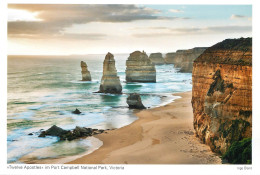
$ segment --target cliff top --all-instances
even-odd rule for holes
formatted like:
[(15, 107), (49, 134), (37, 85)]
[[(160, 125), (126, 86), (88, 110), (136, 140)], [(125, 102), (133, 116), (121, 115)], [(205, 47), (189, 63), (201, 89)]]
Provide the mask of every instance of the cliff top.
[(238, 39), (227, 39), (214, 45), (206, 50), (203, 54), (198, 57), (194, 62), (203, 62), (218, 63), (222, 64), (243, 65), (247, 65), (251, 66), (252, 64), (252, 38), (240, 38)]
[(188, 53), (191, 52), (189, 53), (197, 52), (201, 52), (207, 49), (209, 47), (193, 47), (195, 48), (184, 50), (178, 50), (175, 52), (180, 54), (184, 53)]
[(105, 57), (105, 60), (109, 60), (110, 62), (110, 60), (114, 61), (114, 55), (109, 52), (108, 52)]
[(158, 53), (160, 52), (156, 53), (151, 53), (149, 57), (151, 58), (152, 57), (162, 57), (162, 53)]
[(81, 67), (87, 67), (87, 66), (86, 62), (82, 61), (81, 62)]
[(135, 51), (131, 53), (130, 56), (131, 57), (141, 56), (142, 55), (147, 56), (145, 52), (143, 51), (144, 52), (137, 51)]

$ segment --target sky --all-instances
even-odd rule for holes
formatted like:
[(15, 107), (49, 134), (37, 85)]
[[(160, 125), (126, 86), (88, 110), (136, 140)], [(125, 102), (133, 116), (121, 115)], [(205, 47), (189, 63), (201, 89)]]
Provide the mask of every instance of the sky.
[(87, 4), (82, 5), (68, 4), (8, 4), (8, 55), (50, 55), (93, 54), (101, 54), (109, 52), (114, 53), (130, 53), (136, 50), (143, 50), (149, 53), (154, 52), (163, 52), (161, 53), (173, 52), (180, 49), (189, 49), (195, 47), (208, 47), (228, 38), (252, 37), (252, 5), (139, 5), (137, 4), (133, 5), (123, 4), (125, 5)]

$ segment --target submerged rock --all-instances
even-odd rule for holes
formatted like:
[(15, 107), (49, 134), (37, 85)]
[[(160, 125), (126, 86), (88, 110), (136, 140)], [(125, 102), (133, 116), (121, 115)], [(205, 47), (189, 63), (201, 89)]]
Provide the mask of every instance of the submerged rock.
[(108, 53), (105, 58), (104, 62), (103, 63), (103, 75), (101, 81), (99, 92), (102, 93), (109, 93), (120, 94), (122, 91), (122, 87), (120, 81), (119, 76), (117, 76), (117, 71), (115, 65), (115, 61), (114, 56), (110, 53)]
[(136, 93), (133, 93), (129, 95), (127, 99), (127, 104), (128, 104), (130, 109), (146, 109), (146, 108), (142, 103), (140, 95)]
[(91, 75), (87, 68), (87, 66), (86, 62), (82, 61), (81, 62), (81, 66), (82, 72), (81, 70), (82, 76), (82, 81), (91, 81)]
[(131, 53), (126, 62), (126, 81), (129, 82), (156, 82), (156, 71), (155, 66), (148, 57), (146, 53), (144, 52), (136, 51), (132, 53)]
[(80, 112), (76, 107), (76, 110), (71, 112), (74, 114), (81, 114), (83, 112)]
[(161, 53), (151, 53), (149, 57), (150, 60), (155, 64), (159, 65), (160, 64), (164, 64), (165, 63), (163, 57)]

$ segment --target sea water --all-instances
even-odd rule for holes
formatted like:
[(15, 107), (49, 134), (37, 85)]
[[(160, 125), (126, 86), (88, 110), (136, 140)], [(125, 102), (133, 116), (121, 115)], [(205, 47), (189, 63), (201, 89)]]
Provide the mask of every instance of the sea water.
[[(104, 55), (89, 55), (84, 58), (58, 56), (54, 57), (41, 57), (33, 56), (25, 57), (13, 56), (8, 58), (8, 62), (7, 125), (7, 147), (8, 163), (24, 163), (19, 159), (30, 154), (34, 155), (33, 159), (45, 159), (56, 158), (75, 155), (88, 151), (93, 145), (90, 140), (84, 139), (79, 139), (71, 142), (65, 141), (61, 141), (56, 137), (49, 136), (44, 138), (39, 138), (38, 136), (41, 130), (46, 130), (54, 124), (64, 129), (73, 129), (77, 126), (104, 129), (113, 129), (122, 127), (131, 123), (137, 119), (132, 110), (128, 109), (126, 101), (128, 94), (133, 92), (140, 93), (144, 105), (151, 108), (171, 102), (178, 97), (171, 95), (175, 92), (191, 91), (191, 73), (179, 73), (178, 70), (171, 65), (156, 65), (157, 83), (125, 83), (125, 74), (127, 54), (115, 54), (116, 67), (123, 89), (123, 95), (104, 94), (94, 93), (99, 90), (100, 81), (102, 76)], [(89, 82), (81, 81), (81, 72), (80, 61), (86, 61), (93, 80)], [(82, 113), (78, 115), (72, 113), (77, 107)], [(48, 154), (40, 152), (47, 149)], [(27, 135), (32, 132), (34, 135)]]

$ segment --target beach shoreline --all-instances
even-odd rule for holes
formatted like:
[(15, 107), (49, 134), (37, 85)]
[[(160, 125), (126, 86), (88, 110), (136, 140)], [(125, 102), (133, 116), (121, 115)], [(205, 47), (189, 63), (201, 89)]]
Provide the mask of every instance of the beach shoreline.
[(111, 130), (96, 136), (95, 137), (102, 141), (103, 145), (95, 151), (89, 154), (66, 163), (69, 164), (221, 164), (221, 160), (219, 156), (212, 152), (208, 146), (202, 143), (195, 136), (193, 128), (193, 116), (191, 104), (191, 90), (190, 92), (178, 93), (172, 94), (181, 97), (166, 105), (141, 111), (136, 111), (135, 115), (139, 118), (129, 125), (123, 127), (115, 130)]

